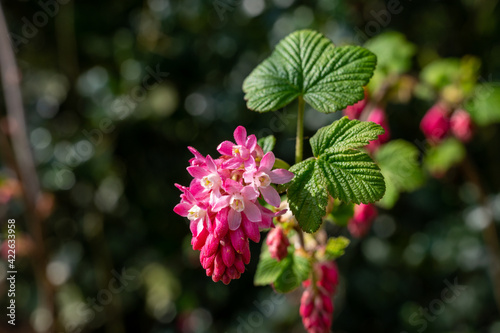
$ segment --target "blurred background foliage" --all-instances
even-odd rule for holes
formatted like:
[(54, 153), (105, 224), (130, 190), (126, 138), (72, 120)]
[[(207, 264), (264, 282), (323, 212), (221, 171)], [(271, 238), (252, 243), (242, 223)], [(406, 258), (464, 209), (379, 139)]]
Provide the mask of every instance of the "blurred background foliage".
[[(59, 327), (66, 332), (304, 332), (298, 313), (299, 292), (277, 298), (269, 287), (252, 287), (260, 245), (252, 246), (252, 262), (242, 278), (226, 286), (206, 278), (190, 242), (188, 223), (171, 211), (180, 198), (174, 183), (187, 184), (188, 145), (213, 156), (219, 142), (229, 138), (239, 123), (259, 137), (274, 134), (277, 138), (276, 155), (290, 163), (294, 160), (295, 105), (273, 113), (260, 114), (246, 110), (241, 88), (243, 80), (269, 53), (279, 40), (297, 29), (312, 28), (322, 32), (336, 44), (365, 44), (379, 56), (379, 68), (369, 88), (376, 91), (389, 76), (403, 74), (386, 106), (393, 139), (411, 141), (429, 161), (427, 170), (436, 175), (432, 165), (444, 166), (438, 159), (446, 153), (426, 152), (418, 125), (426, 110), (441, 96), (472, 95), (477, 83), (488, 84), (488, 98), (475, 101), (469, 110), (477, 124), (484, 125), (468, 145), (444, 147), (451, 159), (465, 149), (477, 165), (488, 192), (489, 210), (479, 204), (478, 186), (464, 180), (460, 172), (452, 168), (439, 179), (428, 178), (416, 192), (402, 193), (392, 209), (381, 209), (370, 234), (361, 241), (354, 241), (340, 260), (341, 286), (337, 299), (333, 332), (500, 332), (500, 318), (491, 287), (487, 257), (480, 230), (491, 215), (500, 224), (500, 131), (499, 122), (500, 82), (500, 7), (497, 0), (428, 1), (332, 0), (305, 1), (293, 0), (161, 0), (81, 1), (2, 1), (22, 76), (22, 90), (32, 148), (46, 200), (45, 239), (48, 250), (47, 277), (55, 287)], [(17, 218), (17, 297), (18, 324), (12, 329), (2, 318), (0, 330), (7, 332), (45, 331), (51, 317), (36, 307), (37, 291), (27, 257), (36, 249), (26, 233), (24, 207), (15, 175), (2, 158), (0, 200), (1, 228), (5, 231), (7, 218)], [(442, 291), (456, 280), (467, 288), (435, 316), (418, 323), (409, 318), (442, 297)], [(109, 286), (109, 281), (124, 269), (131, 277), (124, 290), (113, 294), (108, 306), (91, 305)], [(341, 113), (325, 115), (306, 109), (306, 135), (340, 117)], [(1, 308), (7, 306), (6, 264), (0, 263)]]

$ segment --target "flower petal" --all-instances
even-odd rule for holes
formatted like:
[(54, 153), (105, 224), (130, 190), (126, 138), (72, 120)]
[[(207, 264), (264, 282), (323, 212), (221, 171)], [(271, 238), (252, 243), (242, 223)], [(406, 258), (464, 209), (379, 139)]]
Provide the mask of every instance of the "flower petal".
[(245, 208), (243, 212), (248, 219), (253, 222), (260, 222), (261, 218), (261, 213), (257, 206), (252, 202), (248, 200), (244, 200)]
[(216, 172), (217, 171), (217, 167), (213, 159), (212, 159), (210, 155), (207, 155), (206, 161), (207, 167), (208, 170), (212, 172)]
[(245, 217), (243, 217), (242, 222), (242, 226), (248, 238), (257, 243), (260, 241), (260, 233), (259, 228), (257, 223), (252, 222)]
[(234, 134), (235, 142), (236, 140), (237, 145), (245, 146), (246, 141), (247, 133), (246, 129), (242, 126), (238, 126), (235, 130), (233, 134)]
[(273, 153), (271, 152), (267, 152), (263, 157), (260, 163), (260, 168), (258, 169), (265, 169), (261, 171), (270, 171), (274, 165), (275, 161), (275, 157)]
[(202, 178), (210, 173), (209, 171), (202, 167), (196, 166), (190, 166), (192, 167), (188, 167), (187, 170), (192, 177), (197, 178)]
[(257, 144), (257, 140), (256, 136), (252, 134), (253, 135), (248, 136), (245, 146), (251, 151), (253, 151), (255, 148)]
[(270, 172), (271, 182), (277, 184), (284, 184), (292, 180), (294, 176), (295, 175), (291, 172), (287, 170), (283, 169), (277, 169)]
[(275, 207), (279, 207), (281, 203), (281, 199), (277, 191), (271, 186), (269, 186), (264, 188), (260, 188), (260, 190), (266, 202)]
[(190, 209), (191, 209), (193, 205), (192, 204), (184, 203), (179, 203), (181, 204), (177, 204), (174, 208), (174, 212), (181, 216), (186, 217), (188, 216), (189, 210)]
[(228, 221), (229, 229), (234, 231), (234, 230), (238, 229), (241, 223), (241, 213), (236, 211), (232, 209), (230, 209), (228, 213)]
[(259, 195), (258, 191), (252, 186), (248, 185), (249, 186), (246, 186), (241, 189), (241, 193), (244, 197), (246, 199), (252, 201), (256, 199)]
[(226, 207), (229, 205), (230, 197), (231, 196), (227, 195), (219, 198), (219, 199), (212, 208), (213, 213), (214, 212), (217, 212)]
[(223, 141), (217, 148), (217, 150), (220, 154), (232, 156), (232, 149), (234, 145), (235, 144), (229, 141)]

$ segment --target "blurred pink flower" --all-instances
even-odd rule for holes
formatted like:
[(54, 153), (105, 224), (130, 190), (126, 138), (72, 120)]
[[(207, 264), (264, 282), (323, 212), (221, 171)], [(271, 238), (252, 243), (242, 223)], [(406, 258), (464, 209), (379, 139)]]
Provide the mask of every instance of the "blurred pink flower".
[(436, 144), (440, 142), (447, 134), (450, 127), (450, 122), (447, 111), (441, 104), (436, 104), (430, 108), (421, 120), (420, 127), (425, 136), (432, 144)]
[(371, 226), (373, 221), (377, 215), (377, 211), (376, 207), (372, 204), (361, 204), (355, 206), (354, 211), (354, 215), (348, 223), (348, 230), (353, 236), (357, 238), (361, 238), (365, 236), (368, 232)]
[(469, 142), (473, 135), (473, 124), (469, 113), (463, 109), (459, 109), (454, 111), (451, 117), (450, 123), (451, 131), (455, 137), (464, 142)]

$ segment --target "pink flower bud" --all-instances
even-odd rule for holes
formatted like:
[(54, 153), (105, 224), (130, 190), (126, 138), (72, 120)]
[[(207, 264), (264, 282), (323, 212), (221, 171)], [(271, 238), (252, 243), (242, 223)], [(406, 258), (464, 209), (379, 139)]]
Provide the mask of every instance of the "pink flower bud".
[(450, 122), (451, 130), (454, 136), (463, 142), (469, 142), (473, 135), (473, 126), (471, 118), (469, 113), (462, 109), (458, 109), (452, 114)]
[(229, 267), (233, 266), (235, 258), (235, 251), (229, 241), (226, 241), (224, 246), (222, 248), (222, 257), (224, 264), (228, 267)]
[(282, 260), (286, 257), (288, 253), (287, 249), (290, 244), (288, 238), (284, 233), (282, 228), (279, 226), (269, 231), (267, 236), (266, 243), (268, 246), (271, 257), (274, 258), (278, 261)]
[(374, 108), (368, 116), (367, 121), (370, 121), (380, 125), (384, 128), (385, 131), (384, 134), (379, 135), (377, 140), (371, 141), (366, 147), (370, 152), (374, 152), (379, 148), (381, 144), (386, 143), (390, 138), (390, 132), (386, 114), (384, 110), (380, 108)]
[(260, 241), (260, 231), (258, 226), (256, 222), (252, 222), (245, 217), (242, 218), (242, 223), (243, 229), (248, 238), (257, 243)]
[(242, 253), (243, 249), (248, 242), (248, 241), (242, 228), (238, 228), (238, 229), (229, 232), (230, 238), (232, 245), (236, 251), (236, 252), (241, 253)]
[(202, 248), (202, 252), (201, 252), (204, 257), (207, 257), (213, 255), (218, 250), (219, 244), (219, 239), (216, 238), (213, 234), (209, 234), (206, 240), (205, 246)]
[(439, 143), (446, 135), (450, 127), (450, 123), (447, 110), (443, 106), (436, 104), (429, 109), (422, 119), (420, 124), (420, 128), (428, 140), (435, 144)]
[(207, 230), (205, 229), (203, 229), (197, 236), (193, 236), (191, 243), (194, 250), (201, 250), (202, 248), (205, 244), (208, 234), (209, 234)]
[(349, 221), (348, 225), (348, 229), (354, 237), (359, 238), (364, 237), (368, 232), (370, 228), (373, 221), (377, 215), (377, 210), (373, 204), (361, 204), (355, 206), (354, 210), (354, 214), (353, 218)]
[(343, 115), (348, 117), (351, 120), (355, 119), (359, 119), (367, 103), (368, 97), (366, 90), (365, 91), (365, 96), (364, 98), (353, 105), (347, 106), (343, 111)]
[(240, 274), (244, 273), (245, 269), (245, 264), (244, 264), (242, 256), (239, 254), (237, 254), (235, 258), (234, 266)]

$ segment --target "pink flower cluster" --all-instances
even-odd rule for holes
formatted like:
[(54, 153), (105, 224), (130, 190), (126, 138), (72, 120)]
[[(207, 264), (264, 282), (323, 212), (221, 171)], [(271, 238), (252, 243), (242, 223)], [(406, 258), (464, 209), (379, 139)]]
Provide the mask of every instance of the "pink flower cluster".
[[(301, 298), (300, 310), (299, 310), (304, 326), (309, 333), (326, 333), (330, 331), (330, 327), (332, 323), (334, 308), (332, 298), (334, 296), (339, 280), (339, 274), (335, 262), (332, 261), (328, 262), (319, 262), (314, 265), (313, 269), (314, 279), (309, 279), (303, 282), (303, 286), (306, 288)], [(315, 286), (312, 284), (315, 280)]]
[(342, 113), (350, 119), (366, 119), (366, 121), (370, 121), (380, 125), (384, 128), (385, 132), (384, 134), (379, 135), (378, 139), (370, 142), (366, 147), (367, 150), (373, 153), (384, 143), (388, 142), (390, 138), (389, 123), (388, 125), (387, 116), (383, 108), (378, 107), (371, 110), (365, 110), (369, 112), (365, 116), (364, 112), (368, 103), (368, 95), (365, 90), (365, 98), (362, 100), (351, 106), (348, 106)]
[(273, 229), (268, 233), (266, 241), (270, 254), (270, 256), (278, 261), (282, 260), (286, 257), (288, 253), (287, 249), (290, 244), (288, 237), (286, 236), (282, 227), (278, 226), (274, 229)]
[(458, 109), (453, 112), (450, 118), (450, 111), (443, 105), (438, 103), (431, 107), (426, 113), (422, 119), (420, 124), (420, 128), (428, 140), (433, 144), (437, 144), (450, 133), (463, 142), (467, 142), (473, 137), (473, 124), (470, 116), (468, 112), (462, 109)]
[(354, 206), (354, 214), (348, 223), (348, 230), (353, 236), (357, 238), (361, 238), (365, 236), (369, 231), (373, 221), (377, 215), (377, 211), (376, 207), (372, 204), (360, 204)]
[(214, 282), (221, 281), (227, 285), (232, 279), (239, 279), (250, 259), (249, 239), (255, 242), (260, 242), (260, 230), (273, 227), (272, 219), (284, 212), (275, 213), (259, 204), (257, 200), (260, 195), (269, 204), (278, 208), (281, 202), (279, 194), (271, 184), (285, 184), (293, 178), (293, 173), (283, 169), (272, 170), (275, 160), (274, 154), (270, 152), (264, 154), (262, 148), (258, 145), (255, 135), (248, 136), (245, 128), (239, 125), (234, 132), (235, 143), (228, 141), (222, 142), (217, 149), (221, 156), (214, 160), (208, 154), (205, 158), (195, 148), (189, 147), (194, 156), (190, 161), (190, 165), (187, 169), (193, 179), (189, 187), (175, 184), (181, 191), (181, 202), (173, 209), (176, 213), (189, 219), (193, 237), (191, 243), (194, 250), (200, 250), (200, 261), (208, 276), (211, 276)]

